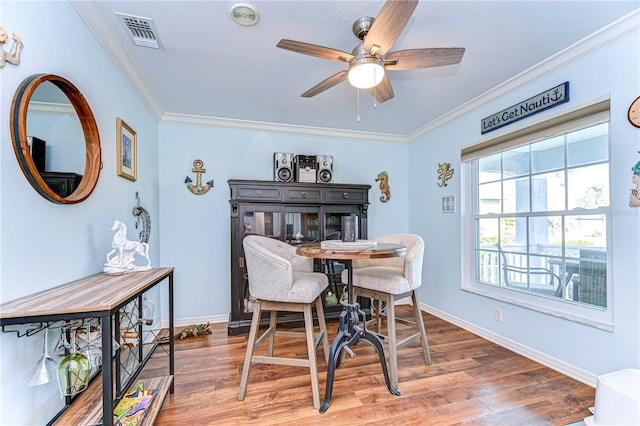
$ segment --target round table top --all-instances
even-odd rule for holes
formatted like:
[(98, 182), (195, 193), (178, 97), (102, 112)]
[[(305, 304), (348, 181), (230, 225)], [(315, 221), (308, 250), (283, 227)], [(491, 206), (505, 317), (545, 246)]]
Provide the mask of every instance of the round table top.
[(407, 250), (406, 246), (398, 244), (380, 243), (374, 248), (355, 250), (323, 249), (318, 242), (313, 244), (304, 244), (297, 247), (297, 254), (308, 257), (315, 258), (340, 260), (369, 259), (395, 257), (405, 256)]

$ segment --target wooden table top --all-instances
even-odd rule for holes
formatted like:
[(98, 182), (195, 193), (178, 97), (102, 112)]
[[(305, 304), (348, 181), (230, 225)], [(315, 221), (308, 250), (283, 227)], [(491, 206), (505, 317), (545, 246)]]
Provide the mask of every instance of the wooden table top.
[(405, 256), (407, 250), (406, 246), (397, 244), (382, 243), (378, 243), (376, 247), (362, 250), (349, 250), (327, 249), (323, 249), (319, 243), (313, 244), (305, 244), (297, 247), (297, 254), (313, 258), (341, 260), (368, 259), (395, 257)]
[(173, 273), (174, 267), (151, 268), (150, 270), (119, 275), (108, 275), (100, 273), (4, 303), (0, 305), (0, 321), (21, 318), (54, 316), (67, 314), (90, 313), (100, 312), (107, 313), (116, 308), (124, 302), (143, 292)]

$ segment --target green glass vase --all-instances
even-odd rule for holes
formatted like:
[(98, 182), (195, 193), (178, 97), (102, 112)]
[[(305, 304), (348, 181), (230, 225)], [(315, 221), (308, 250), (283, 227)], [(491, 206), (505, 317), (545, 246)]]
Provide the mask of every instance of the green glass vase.
[(75, 353), (67, 356), (61, 361), (58, 367), (58, 380), (60, 391), (63, 396), (72, 396), (86, 389), (89, 381), (91, 368), (89, 359), (84, 355), (79, 353)]

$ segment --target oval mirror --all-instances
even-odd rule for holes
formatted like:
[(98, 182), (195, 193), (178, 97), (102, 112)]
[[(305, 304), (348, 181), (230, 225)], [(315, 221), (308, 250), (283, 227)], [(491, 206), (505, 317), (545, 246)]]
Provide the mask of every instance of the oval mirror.
[(13, 148), (20, 166), (26, 178), (38, 193), (52, 202), (64, 204), (76, 204), (88, 198), (96, 186), (101, 167), (101, 150), (97, 125), (89, 105), (84, 97), (74, 85), (62, 77), (50, 74), (37, 74), (29, 77), (22, 82), (14, 96), (11, 109), (10, 128)]

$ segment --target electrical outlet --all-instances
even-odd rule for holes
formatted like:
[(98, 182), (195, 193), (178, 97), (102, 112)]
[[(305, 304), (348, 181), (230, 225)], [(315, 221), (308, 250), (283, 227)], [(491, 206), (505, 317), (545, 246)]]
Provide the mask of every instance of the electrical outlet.
[(502, 309), (498, 308), (495, 308), (495, 319), (496, 321), (501, 322), (502, 320)]

